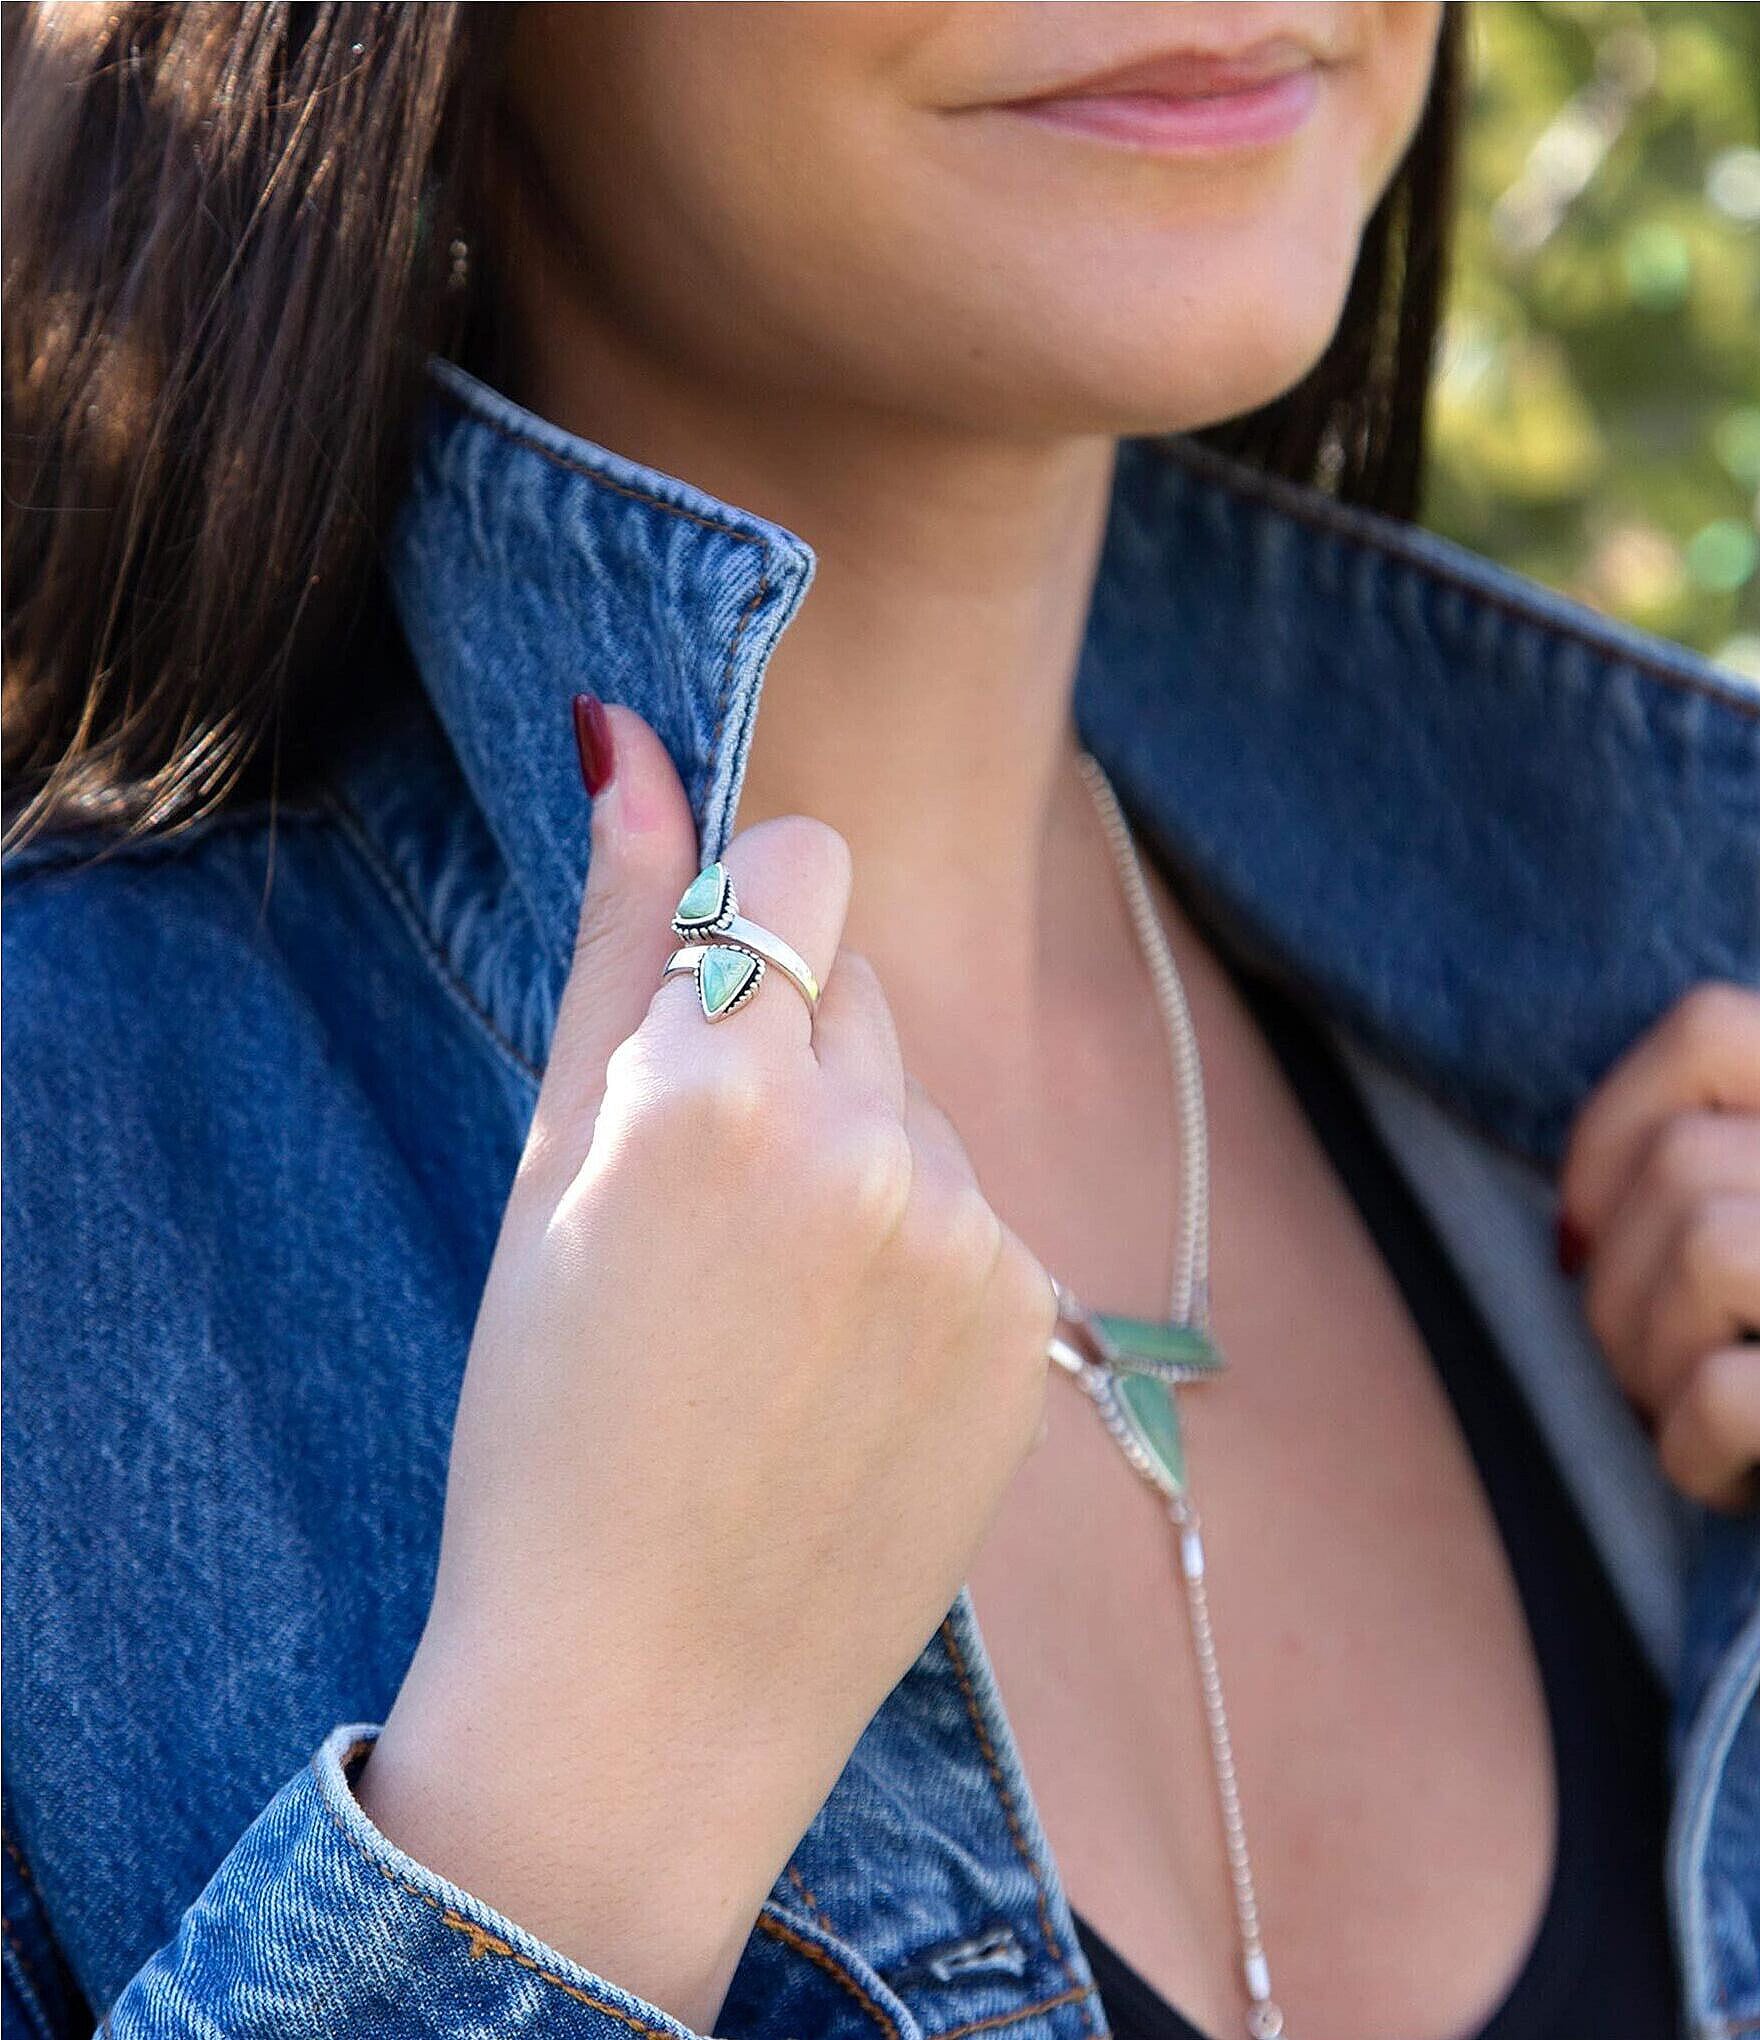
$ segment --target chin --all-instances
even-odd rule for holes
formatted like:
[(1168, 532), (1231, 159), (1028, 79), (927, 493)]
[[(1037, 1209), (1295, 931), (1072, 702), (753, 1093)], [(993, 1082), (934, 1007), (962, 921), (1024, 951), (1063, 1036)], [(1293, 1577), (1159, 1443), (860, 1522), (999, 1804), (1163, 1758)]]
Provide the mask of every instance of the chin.
[(1334, 333), (1336, 321), (1299, 321), (1269, 317), (1264, 320), (1182, 321), (1159, 330), (1160, 349), (1146, 355), (1140, 332), (1122, 340), (1112, 373), (1098, 380), (1087, 365), (1095, 427), (1118, 435), (1192, 431), (1255, 411), (1296, 388), (1320, 360)]
[(1284, 287), (1268, 290), (1265, 272), (1191, 275), (1134, 291), (1126, 281), (1061, 297), (1041, 291), (1031, 330), (1015, 324), (972, 352), (989, 363), (989, 391), (978, 399), (993, 425), (1114, 436), (1191, 431), (1254, 411), (1295, 388), (1320, 361), (1338, 328), (1351, 278), (1351, 264), (1315, 262), (1294, 257), (1274, 271)]
[(1296, 178), (1284, 170), (1264, 189), (1234, 192), (1219, 182), (1200, 205), (1183, 193), (1179, 204), (1112, 201), (1102, 207), (1050, 189), (1031, 210), (1021, 203), (948, 210), (936, 232), (918, 235), (874, 302), (889, 305), (890, 317), (865, 329), (884, 336), (917, 391), (977, 422), (1014, 430), (1129, 433), (1193, 430), (1253, 411), (1296, 387), (1324, 355), (1342, 318), (1370, 207), (1356, 177)]

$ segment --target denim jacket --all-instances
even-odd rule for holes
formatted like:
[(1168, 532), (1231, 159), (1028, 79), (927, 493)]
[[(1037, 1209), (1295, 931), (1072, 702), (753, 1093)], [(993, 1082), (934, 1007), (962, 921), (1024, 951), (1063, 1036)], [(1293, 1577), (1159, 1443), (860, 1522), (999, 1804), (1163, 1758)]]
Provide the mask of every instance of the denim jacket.
[[(6, 1682), (5, 1997), (8, 2033), (63, 2036), (102, 2012), (116, 2040), (164, 2035), (685, 2037), (679, 2023), (402, 1854), (361, 1812), (349, 1782), (408, 1665), (431, 1590), (454, 1399), (502, 1207), (522, 1145), (570, 952), (589, 843), (567, 707), (583, 685), (642, 712), (679, 765), (708, 859), (732, 833), (767, 660), (814, 572), (807, 544), (751, 513), (564, 432), (449, 364), (433, 361), (410, 484), (386, 547), (398, 654), (351, 677), (366, 705), (313, 789), (95, 860), (76, 834), (14, 852), (5, 920)], [(1552, 1177), (1569, 1121), (1613, 1056), (1699, 979), (1760, 983), (1760, 693), (1682, 651), (1611, 624), (1417, 530), (1235, 467), (1194, 443), (1126, 442), (1074, 701), (1077, 725), (1169, 879), (1235, 947), (1299, 996), (1328, 1029), (1505, 1350), (1676, 1709), (1671, 1901), (1693, 2036), (1724, 2040), (1760, 2022), (1760, 1520), (1703, 1517), (1667, 1492), (1551, 1258)], [(716, 2030), (737, 2040), (1081, 2040), (1106, 2026), (965, 1594), (865, 1734), (756, 1922)]]

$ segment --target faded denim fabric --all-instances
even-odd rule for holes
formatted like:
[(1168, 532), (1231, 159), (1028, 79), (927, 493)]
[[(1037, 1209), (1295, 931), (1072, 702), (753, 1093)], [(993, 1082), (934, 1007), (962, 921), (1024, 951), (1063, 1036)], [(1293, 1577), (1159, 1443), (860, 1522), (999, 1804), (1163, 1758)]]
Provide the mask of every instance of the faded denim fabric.
[[(71, 836), (14, 852), (5, 920), (6, 1658), (6, 2030), (62, 2037), (105, 2010), (114, 2037), (663, 2033), (684, 2029), (407, 1859), (351, 1798), (347, 1768), (394, 1696), (427, 1608), (457, 1381), (568, 965), (589, 841), (566, 704), (585, 685), (646, 715), (683, 772), (707, 858), (731, 835), (767, 657), (806, 591), (814, 559), (797, 536), (567, 433), (440, 361), (387, 565), (404, 636), (358, 676), (372, 707), (313, 793), (93, 861)], [(1620, 1048), (1694, 983), (1716, 975), (1760, 987), (1760, 693), (1685, 653), (1592, 616), (1433, 538), (1174, 443), (1127, 443), (1076, 696), (1076, 720), (1171, 882), (1216, 931), (1325, 1018), (1511, 1358), (1646, 1644), (1677, 1693), (1674, 1921), (1696, 2040), (1728, 2040), (1760, 2017), (1760, 1520), (1710, 1521), (1668, 1496), (1548, 1257), (1549, 1175), (1574, 1110)], [(980, 2029), (1044, 2040), (1103, 2034), (1103, 2020), (965, 1595), (874, 1720), (763, 1911), (716, 2030), (738, 2040), (952, 2040)]]

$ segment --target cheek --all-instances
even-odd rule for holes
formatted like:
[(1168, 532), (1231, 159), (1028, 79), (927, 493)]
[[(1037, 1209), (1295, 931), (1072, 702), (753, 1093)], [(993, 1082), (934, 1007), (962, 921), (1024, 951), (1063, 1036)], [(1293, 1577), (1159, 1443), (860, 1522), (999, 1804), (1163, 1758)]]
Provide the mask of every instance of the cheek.
[(1299, 177), (1236, 207), (1169, 207), (1160, 219), (1037, 237), (1019, 244), (1020, 272), (991, 306), (993, 346), (1032, 349), (1033, 372), (1072, 397), (1071, 425), (1117, 432), (1187, 430), (1256, 408), (1300, 381), (1322, 354), (1335, 331), (1355, 264), (1363, 216), (1353, 182)]
[(1368, 38), (1354, 97), (1362, 137), (1359, 149), (1365, 214), (1374, 207), (1417, 128), (1427, 99), (1444, 14), (1442, 4), (1401, 4), (1397, 2), (1364, 9), (1375, 18), (1375, 32)]
[(898, 225), (872, 205), (887, 167), (885, 139), (871, 132), (891, 110), (883, 82), (899, 61), (899, 28), (920, 10), (859, 4), (799, 9), (741, 5), (523, 7), (512, 45), (510, 100), (539, 165), (549, 200), (567, 221), (567, 285), (601, 318), (636, 329), (628, 337), (677, 357), (708, 346), (723, 367), (755, 338), (792, 327), (801, 339), (835, 315), (838, 286), (858, 274)]
[(1434, 10), (1416, 6), (1390, 10), (1408, 18), (1368, 56), (1334, 80), (1327, 105), (1278, 175), (1267, 177), (1232, 205), (1197, 202), (1184, 211), (1172, 206), (1160, 245), (1142, 250), (1140, 316), (1151, 321), (1158, 305), (1194, 343), (1204, 370), (1192, 392), (1213, 417), (1255, 406), (1293, 385), (1314, 365), (1334, 335), (1356, 265), (1364, 229), (1389, 184), (1420, 119), (1429, 81)]

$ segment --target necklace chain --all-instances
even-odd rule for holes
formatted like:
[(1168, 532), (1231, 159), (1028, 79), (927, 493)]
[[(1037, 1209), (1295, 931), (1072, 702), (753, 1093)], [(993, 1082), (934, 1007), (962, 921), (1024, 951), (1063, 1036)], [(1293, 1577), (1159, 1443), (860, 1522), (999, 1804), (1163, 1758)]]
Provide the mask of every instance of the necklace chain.
[[(1169, 1309), (1174, 1321), (1205, 1327), (1209, 1320), (1209, 1154), (1201, 1065), (1191, 1011), (1128, 823), (1105, 772), (1085, 749), (1078, 759), (1111, 848), (1141, 951), (1148, 966), (1164, 1022), (1173, 1073), (1181, 1141), (1180, 1221)], [(1240, 1945), (1242, 1976), (1250, 2003), (1245, 2024), (1251, 2040), (1278, 2040), (1285, 2030), (1281, 2010), (1272, 1996), (1223, 1684), (1209, 1607), (1206, 1561), (1200, 1520), (1187, 1488), (1171, 1500), (1158, 1488), (1178, 1535), (1179, 1555)], [(1081, 1377), (1108, 1429), (1139, 1473), (1145, 1473), (1104, 1376)]]
[(1079, 759), (1116, 863), (1139, 945), (1149, 969), (1166, 1030), (1174, 1078), (1181, 1139), (1182, 1183), (1179, 1244), (1169, 1310), (1176, 1320), (1200, 1325), (1208, 1323), (1209, 1177), (1207, 1126), (1202, 1077), (1195, 1033), (1183, 985), (1166, 940), (1128, 824), (1104, 771), (1085, 750)]

